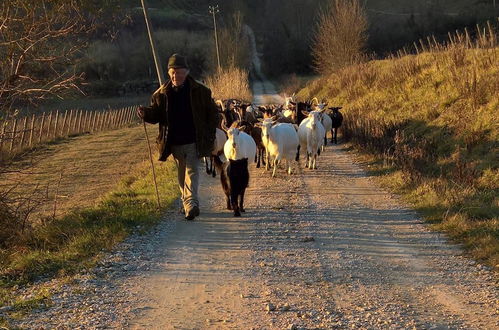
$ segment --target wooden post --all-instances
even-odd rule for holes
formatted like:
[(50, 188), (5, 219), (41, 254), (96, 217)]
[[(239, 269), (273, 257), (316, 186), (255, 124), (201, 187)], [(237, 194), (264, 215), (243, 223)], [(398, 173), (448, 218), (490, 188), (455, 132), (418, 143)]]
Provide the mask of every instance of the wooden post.
[(98, 131), (101, 131), (102, 130), (103, 120), (103, 113), (101, 112), (99, 112), (98, 128)]
[(88, 111), (86, 110), (85, 109), (83, 123), (82, 128), (83, 132), (86, 132), (88, 127)]
[(45, 113), (42, 113), (42, 117), (40, 126), (39, 130), (38, 143), (40, 143), (42, 139), (43, 131), (45, 120)]
[(34, 113), (32, 116), (32, 118), (30, 127), (29, 144), (30, 148), (33, 144), (33, 140), (35, 125), (35, 119), (36, 117)]
[(68, 123), (67, 126), (67, 130), (66, 135), (69, 136), (71, 131), (71, 127), (73, 116), (73, 110), (71, 109), (69, 113)]
[(52, 123), (52, 113), (53, 115), (52, 110), (49, 115), (48, 125), (47, 134), (47, 139), (50, 139), (50, 135)]
[(62, 122), (62, 126), (60, 132), (61, 130), (61, 136), (63, 137), (67, 136), (65, 134), (66, 125), (67, 115), (68, 111), (66, 110), (65, 110)]
[(77, 131), (78, 125), (78, 120), (79, 114), (79, 110), (75, 109), (74, 116), (74, 121), (73, 125), (72, 134), (74, 135), (78, 134), (78, 129)]
[(28, 117), (27, 115), (24, 119), (23, 127), (21, 137), (20, 146), (21, 150), (23, 146), (25, 141), (27, 127)]
[(5, 139), (5, 134), (6, 128), (8, 124), (8, 121), (4, 120), (6, 121), (3, 121), (1, 125), (2, 125), (2, 130), (0, 136), (0, 160), (2, 157), (2, 152)]
[(96, 118), (95, 116), (96, 112), (94, 111), (92, 111), (91, 114), (90, 126), (89, 129), (92, 134), (95, 130), (95, 118)]
[(17, 118), (15, 119), (14, 120), (12, 135), (12, 139), (11, 140), (9, 152), (10, 151), (11, 153), (14, 147), (14, 144), (15, 138), (17, 131)]
[(54, 133), (53, 135), (54, 139), (58, 137), (58, 131), (59, 115), (59, 110), (56, 111), (55, 122), (54, 129)]
[(83, 112), (83, 110), (79, 110), (78, 123), (77, 130), (77, 134), (80, 134), (81, 132), (81, 124)]

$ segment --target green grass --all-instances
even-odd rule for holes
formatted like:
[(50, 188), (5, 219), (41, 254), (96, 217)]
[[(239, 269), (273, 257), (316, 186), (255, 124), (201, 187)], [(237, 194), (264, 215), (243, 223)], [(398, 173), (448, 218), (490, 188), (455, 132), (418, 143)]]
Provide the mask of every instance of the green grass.
[(59, 218), (51, 220), (45, 225), (37, 226), (23, 245), (17, 249), (12, 249), (9, 253), (3, 250), (4, 261), (0, 270), (0, 306), (5, 305), (13, 306), (15, 311), (23, 311), (50, 303), (50, 295), (46, 290), (27, 299), (12, 296), (12, 288), (16, 285), (27, 285), (40, 278), (46, 279), (71, 275), (92, 266), (97, 262), (104, 251), (108, 251), (130, 234), (136, 232), (144, 232), (161, 221), (161, 215), (178, 197), (178, 189), (176, 183), (176, 171), (173, 161), (156, 165), (162, 208), (159, 212), (151, 172), (147, 162), (140, 164), (131, 175), (124, 177), (111, 192), (106, 195), (96, 206), (72, 211)]
[(499, 83), (499, 47), (463, 49), (460, 44), (426, 53), (370, 62), (346, 68), (329, 76), (318, 78), (297, 94), (299, 99), (326, 98), (330, 105), (344, 106), (345, 121), (342, 130), (344, 137), (369, 158), (371, 174), (378, 176), (385, 186), (404, 196), (436, 230), (444, 231), (456, 242), (461, 243), (472, 256), (499, 271), (499, 166), (497, 157), (498, 147), (499, 95), (496, 90)]

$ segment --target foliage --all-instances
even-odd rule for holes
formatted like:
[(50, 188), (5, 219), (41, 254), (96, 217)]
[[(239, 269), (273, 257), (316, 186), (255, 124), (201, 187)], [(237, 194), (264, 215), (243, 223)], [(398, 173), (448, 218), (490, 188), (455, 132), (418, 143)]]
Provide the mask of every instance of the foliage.
[(401, 52), (389, 59), (354, 65), (318, 79), (301, 91), (298, 97), (307, 98), (315, 97), (328, 99), (328, 103), (343, 106), (345, 113), (343, 136), (363, 151), (377, 156), (378, 171), (382, 174), (387, 185), (404, 194), (428, 220), (457, 240), (463, 243), (474, 256), (494, 266), (499, 265), (499, 234), (497, 230), (497, 217), (499, 213), (497, 177), (499, 173), (497, 161), (498, 118), (499, 50), (497, 43), (497, 30), (490, 24), (476, 31), (477, 39), (472, 39), (468, 31), (452, 36), (447, 44), (434, 43), (419, 45), (419, 55), (412, 55)]
[(245, 32), (243, 18), (241, 12), (236, 12), (230, 19), (229, 23), (219, 31), (219, 35), (218, 39), (219, 45), (221, 66), (225, 68), (236, 67), (245, 69), (249, 68), (250, 57), (248, 36)]
[(234, 67), (232, 67), (225, 69), (223, 68), (207, 78), (206, 84), (212, 90), (214, 99), (238, 99), (250, 102), (252, 99), (252, 94), (249, 85), (248, 72), (242, 69)]
[(360, 4), (358, 0), (330, 0), (328, 9), (320, 13), (315, 39), (312, 48), (312, 52), (314, 59), (314, 63), (317, 71), (323, 74), (331, 73), (341, 68), (360, 62), (364, 57), (364, 52), (366, 47), (367, 37), (366, 31), (368, 26), (366, 13)]

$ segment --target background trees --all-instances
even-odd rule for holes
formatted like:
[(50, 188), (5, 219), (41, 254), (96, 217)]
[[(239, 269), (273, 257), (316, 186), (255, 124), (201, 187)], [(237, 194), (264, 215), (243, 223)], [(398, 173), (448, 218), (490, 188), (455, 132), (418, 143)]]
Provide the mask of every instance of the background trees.
[(314, 64), (317, 71), (323, 74), (327, 74), (346, 66), (359, 62), (364, 56), (368, 37), (367, 32), (368, 26), (367, 15), (358, 0), (330, 0), (329, 8), (322, 10), (319, 16), (315, 38), (312, 48), (312, 52), (314, 59)]

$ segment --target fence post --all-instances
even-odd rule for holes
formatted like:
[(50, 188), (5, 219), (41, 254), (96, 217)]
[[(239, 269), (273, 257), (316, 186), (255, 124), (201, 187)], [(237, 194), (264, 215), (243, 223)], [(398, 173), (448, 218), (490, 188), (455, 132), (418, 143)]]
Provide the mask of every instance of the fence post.
[(13, 152), (12, 151), (14, 147), (14, 142), (16, 135), (17, 131), (17, 118), (15, 118), (14, 121), (12, 135), (11, 143), (10, 144), (10, 148), (9, 152)]
[(3, 146), (5, 138), (5, 134), (6, 128), (8, 124), (8, 121), (6, 120), (4, 121), (3, 121), (1, 125), (2, 125), (2, 129), (0, 137), (0, 159), (2, 158), (2, 154)]
[(52, 116), (53, 112), (51, 111), (49, 115), (48, 127), (47, 132), (47, 137), (48, 141), (50, 139), (50, 135), (52, 123)]
[(67, 130), (66, 135), (69, 136), (71, 132), (71, 127), (73, 116), (73, 110), (71, 109), (69, 113), (68, 123), (67, 126)]
[(24, 144), (26, 133), (28, 117), (27, 115), (25, 118), (24, 116), (24, 120), (22, 132), (20, 144), (20, 148), (21, 150)]
[(98, 130), (101, 131), (102, 131), (103, 128), (104, 114), (105, 113), (101, 112), (99, 114), (99, 121)]
[(56, 111), (55, 122), (54, 129), (54, 133), (53, 135), (54, 139), (58, 137), (58, 130), (57, 130), (59, 119), (59, 110)]
[(77, 134), (81, 134), (81, 124), (82, 120), (83, 110), (79, 110), (77, 118), (78, 118), (78, 120), (76, 132)]
[(33, 113), (30, 126), (29, 146), (30, 148), (33, 144), (33, 140), (35, 125), (34, 126), (36, 116)]
[(42, 117), (41, 124), (39, 130), (38, 143), (40, 143), (42, 139), (44, 123), (45, 123), (45, 113), (42, 113)]
[(66, 110), (65, 110), (63, 118), (61, 132), (61, 136), (63, 137), (67, 136), (65, 134), (66, 125), (67, 115), (68, 111)]

